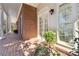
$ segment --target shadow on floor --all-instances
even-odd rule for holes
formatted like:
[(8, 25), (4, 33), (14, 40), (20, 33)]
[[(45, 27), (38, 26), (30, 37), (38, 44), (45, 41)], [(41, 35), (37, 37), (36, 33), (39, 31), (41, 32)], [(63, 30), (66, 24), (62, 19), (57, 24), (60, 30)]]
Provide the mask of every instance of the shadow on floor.
[(9, 33), (7, 34), (5, 39), (0, 40), (0, 56), (24, 56), (22, 50), (21, 51), (19, 46), (23, 41), (19, 39), (17, 34), (11, 33)]

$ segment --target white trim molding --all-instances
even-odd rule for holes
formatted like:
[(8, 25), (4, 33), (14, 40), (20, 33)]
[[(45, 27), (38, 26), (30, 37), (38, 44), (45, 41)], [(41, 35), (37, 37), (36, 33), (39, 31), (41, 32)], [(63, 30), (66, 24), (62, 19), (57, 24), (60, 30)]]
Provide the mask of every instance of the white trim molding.
[[(59, 33), (59, 6), (63, 4), (62, 2), (62, 4), (58, 4), (57, 7), (57, 43), (61, 44), (68, 47), (73, 48), (69, 43), (65, 42), (60, 40)], [(74, 25), (73, 27), (77, 29), (78, 28), (76, 23), (75, 22), (76, 18), (77, 19), (76, 15), (77, 17), (76, 13), (75, 9), (76, 11), (76, 6), (75, 8), (76, 5), (71, 3), (72, 9), (72, 17), (71, 17), (73, 21)], [(75, 37), (76, 36), (78, 36), (77, 33), (76, 34), (75, 31), (75, 29), (73, 29), (74, 34), (75, 33)]]

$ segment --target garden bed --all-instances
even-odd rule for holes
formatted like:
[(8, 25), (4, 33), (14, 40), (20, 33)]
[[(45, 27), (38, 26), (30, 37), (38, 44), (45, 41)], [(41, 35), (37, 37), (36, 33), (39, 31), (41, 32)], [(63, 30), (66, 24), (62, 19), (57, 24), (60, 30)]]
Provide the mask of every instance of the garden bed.
[(35, 39), (31, 39), (23, 42), (20, 46), (25, 56), (32, 56), (34, 53), (36, 49), (36, 46), (41, 43), (40, 42), (38, 39), (34, 38)]
[[(38, 39), (34, 38), (35, 39), (26, 40), (28, 41), (23, 42), (20, 46), (25, 56), (52, 56), (50, 55), (54, 56), (57, 55), (55, 51), (52, 49), (52, 51), (54, 52), (50, 53), (48, 47), (47, 48), (47, 43), (44, 41), (42, 41)], [(60, 55), (59, 53), (58, 55)]]

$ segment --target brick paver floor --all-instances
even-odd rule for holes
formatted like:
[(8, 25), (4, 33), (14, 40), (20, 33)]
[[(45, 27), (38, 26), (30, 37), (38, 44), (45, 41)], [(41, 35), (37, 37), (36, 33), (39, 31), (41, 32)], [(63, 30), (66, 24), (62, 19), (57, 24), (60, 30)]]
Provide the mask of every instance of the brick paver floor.
[(5, 39), (0, 40), (0, 56), (23, 56), (23, 53), (19, 47), (20, 43), (21, 45), (22, 40), (18, 38), (18, 35), (13, 33), (8, 33), (10, 34), (7, 34)]

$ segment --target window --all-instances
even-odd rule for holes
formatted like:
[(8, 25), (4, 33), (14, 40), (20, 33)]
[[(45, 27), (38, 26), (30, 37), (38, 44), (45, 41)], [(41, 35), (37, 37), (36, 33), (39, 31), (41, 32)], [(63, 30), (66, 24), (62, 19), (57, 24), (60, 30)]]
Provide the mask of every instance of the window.
[(72, 9), (72, 5), (67, 3), (65, 3), (59, 6), (59, 35), (60, 41), (62, 41), (68, 43), (71, 41), (71, 38), (72, 40), (74, 35), (73, 34), (73, 27), (74, 25), (72, 17), (72, 12), (73, 14)]
[(45, 14), (42, 18), (42, 14), (39, 18), (39, 28), (41, 30), (39, 30), (41, 38), (45, 32), (48, 31), (48, 19), (46, 15)]
[(41, 17), (40, 17), (39, 21), (41, 22), (39, 22), (40, 24), (39, 28), (40, 26), (40, 34), (42, 37), (43, 33), (43, 21)]
[(76, 3), (76, 10), (77, 16), (77, 20), (79, 20), (79, 3)]
[(78, 34), (79, 30), (79, 3), (76, 3), (76, 10), (77, 16), (76, 14), (77, 18), (76, 23), (77, 30), (78, 32), (77, 31), (78, 38), (79, 36), (79, 32)]

